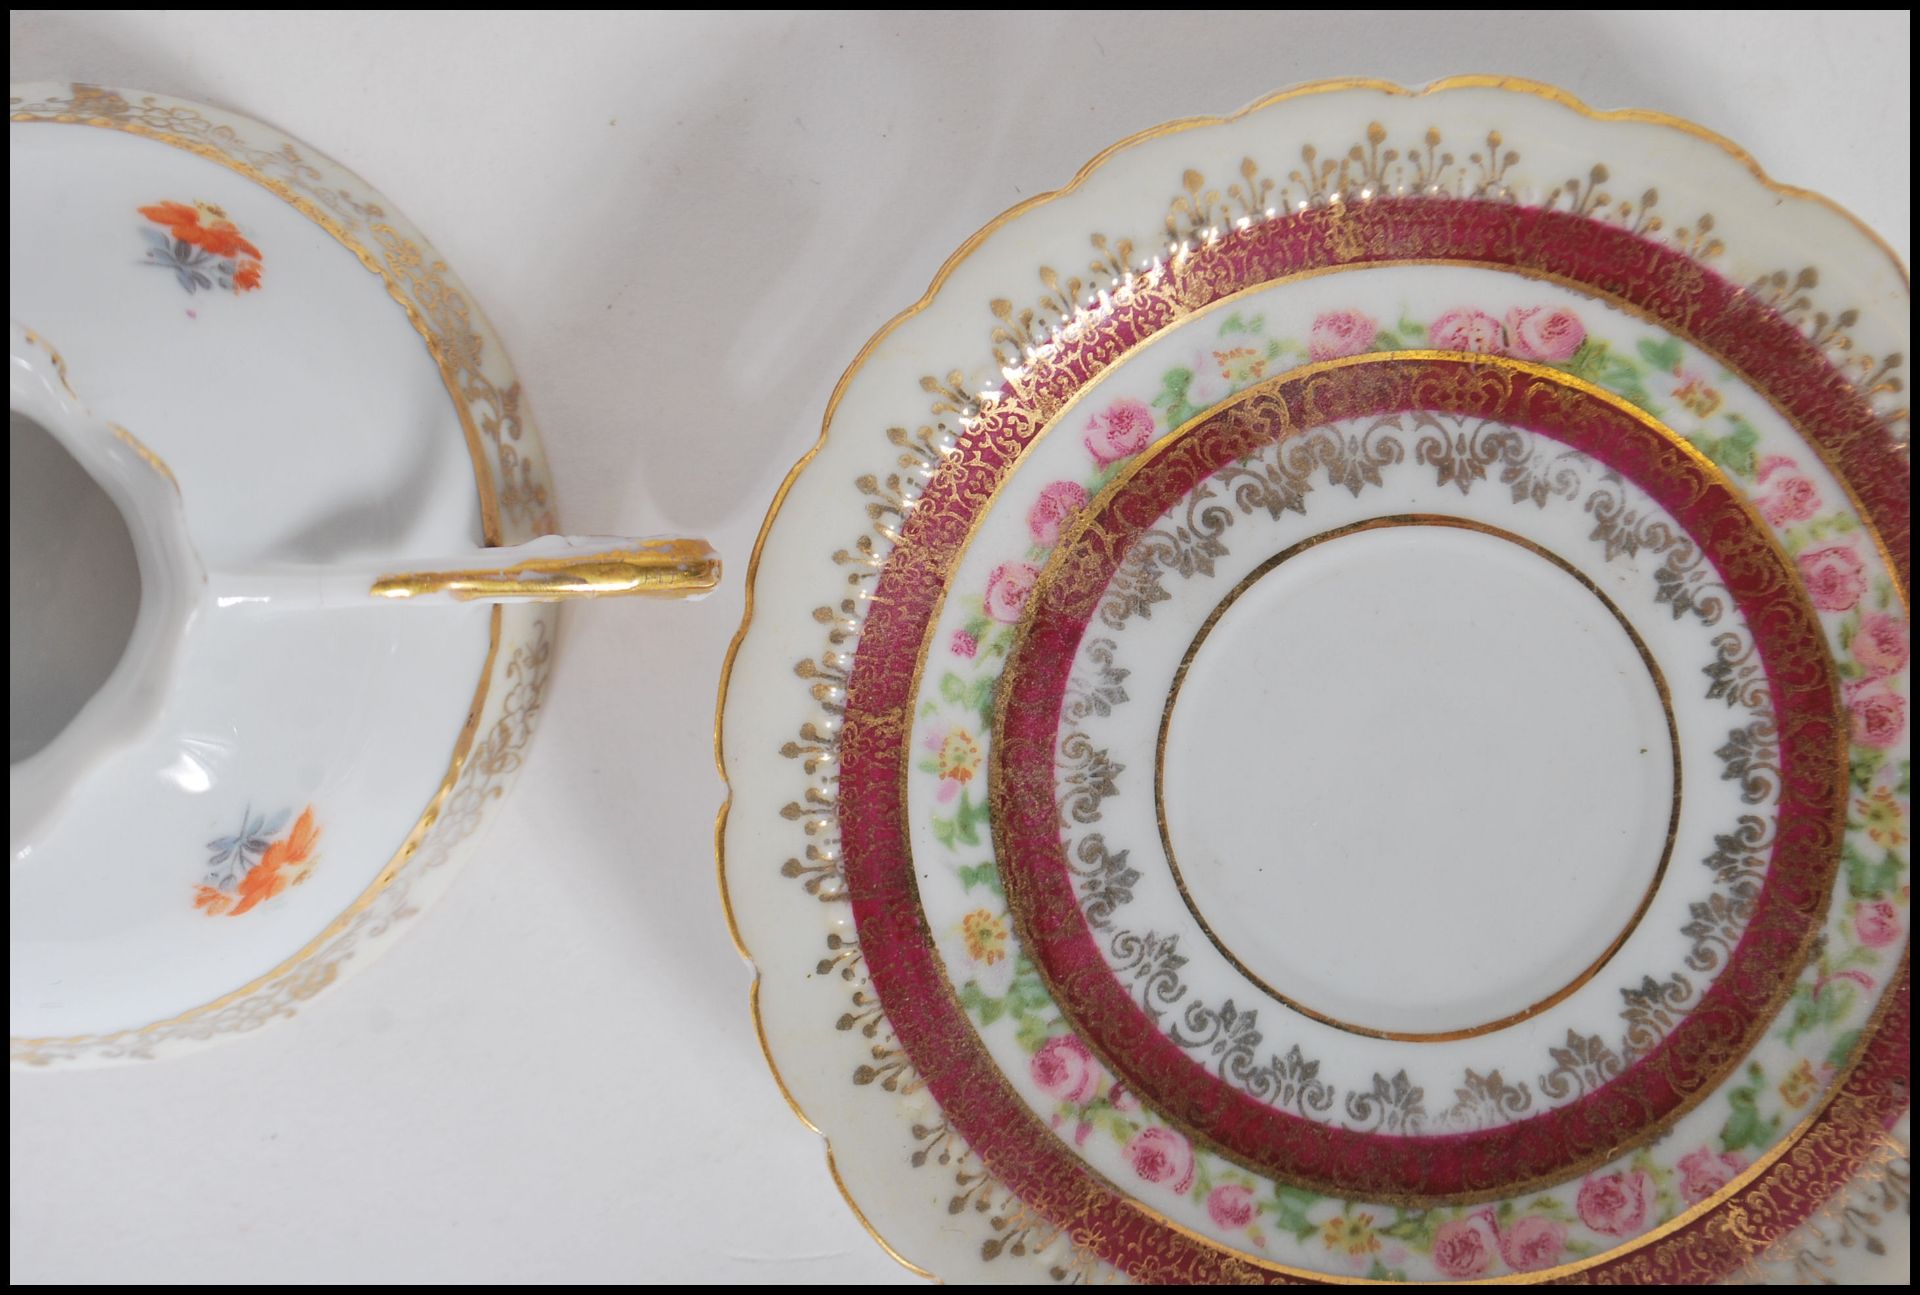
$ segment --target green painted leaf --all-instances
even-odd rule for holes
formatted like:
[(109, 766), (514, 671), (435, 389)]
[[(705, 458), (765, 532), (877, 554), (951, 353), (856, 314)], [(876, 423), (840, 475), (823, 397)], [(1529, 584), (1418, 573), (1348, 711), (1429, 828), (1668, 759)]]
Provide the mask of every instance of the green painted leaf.
[(1033, 1017), (1017, 1017), (1018, 1023), (1016, 1030), (1016, 1042), (1021, 1049), (1028, 1053), (1036, 1052), (1048, 1042), (1049, 1030), (1045, 1022)]
[(979, 988), (976, 982), (970, 981), (960, 989), (959, 998), (962, 1006), (976, 1017), (982, 1025), (990, 1025), (1002, 1017), (1006, 1009), (1002, 1000), (988, 997)]
[(958, 874), (964, 890), (971, 890), (980, 887), (985, 887), (997, 893), (1001, 892), (995, 865), (991, 860), (980, 864), (958, 868)]
[(1638, 368), (1628, 361), (1617, 357), (1609, 357), (1600, 367), (1596, 380), (1598, 384), (1620, 396), (1637, 406), (1657, 415), (1659, 410), (1643, 384)]
[(1175, 367), (1162, 375), (1163, 390), (1152, 400), (1153, 405), (1166, 411), (1165, 415), (1168, 426), (1175, 427), (1188, 422), (1201, 411), (1189, 400), (1189, 393), (1194, 376), (1190, 369), (1183, 367)]
[(1639, 342), (1637, 348), (1641, 356), (1656, 369), (1666, 372), (1671, 372), (1677, 369), (1682, 362), (1683, 352), (1681, 343), (1676, 339), (1669, 337), (1665, 342), (1655, 343), (1644, 339)]
[[(1886, 761), (1885, 753), (1865, 747), (1855, 747), (1850, 750), (1849, 761), (1850, 776), (1854, 785), (1862, 792), (1868, 791), (1874, 778)], [(1901, 789), (1902, 794), (1909, 794), (1904, 783)]]
[(1758, 1150), (1768, 1145), (1779, 1128), (1779, 1116), (1762, 1117), (1757, 1108), (1758, 1095), (1766, 1083), (1764, 1073), (1758, 1065), (1750, 1065), (1748, 1071), (1750, 1082), (1731, 1090), (1728, 1100), (1731, 1113), (1720, 1133), (1724, 1151), (1735, 1151), (1748, 1147)]
[(1007, 1001), (1012, 1009), (1024, 1015), (1044, 1011), (1051, 1006), (1052, 1000), (1047, 990), (1038, 977), (1017, 977), (1008, 990)]
[(1858, 1042), (1860, 1031), (1856, 1029), (1844, 1032), (1837, 1038), (1826, 1059), (1829, 1063), (1837, 1068), (1845, 1066), (1850, 1059)]
[(1564, 366), (1573, 376), (1596, 381), (1605, 364), (1608, 353), (1608, 343), (1588, 336), (1568, 359)]
[(1419, 1251), (1431, 1251), (1440, 1220), (1436, 1219), (1434, 1211), (1421, 1211), (1403, 1215), (1392, 1224), (1379, 1230), (1383, 1234), (1405, 1242), (1412, 1248)]
[(1321, 1199), (1317, 1194), (1307, 1190), (1284, 1185), (1275, 1185), (1273, 1199), (1263, 1204), (1263, 1208), (1274, 1215), (1276, 1227), (1303, 1240), (1311, 1236), (1318, 1230), (1318, 1226), (1308, 1217), (1308, 1213)]
[(1737, 414), (1728, 414), (1725, 421), (1733, 430), (1726, 436), (1702, 445), (1702, 449), (1719, 465), (1739, 477), (1751, 480), (1757, 470), (1756, 450), (1759, 443), (1759, 433), (1745, 418)]
[(1896, 887), (1903, 869), (1902, 861), (1890, 851), (1885, 852), (1880, 861), (1874, 862), (1854, 846), (1848, 845), (1843, 852), (1850, 895), (1856, 899), (1869, 899), (1885, 894)]

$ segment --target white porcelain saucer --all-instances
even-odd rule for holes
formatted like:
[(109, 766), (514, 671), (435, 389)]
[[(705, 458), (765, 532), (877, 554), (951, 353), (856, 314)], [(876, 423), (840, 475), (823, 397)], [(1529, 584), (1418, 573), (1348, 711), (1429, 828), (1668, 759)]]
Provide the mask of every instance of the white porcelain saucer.
[(718, 721), (733, 800), (721, 827), (723, 880), (739, 943), (757, 961), (756, 1020), (787, 1095), (830, 1143), (836, 1178), (870, 1229), (916, 1270), (953, 1280), (1194, 1282), (1895, 1280), (1906, 1246), (1910, 877), (1908, 281), (1882, 243), (1824, 200), (1776, 185), (1726, 140), (1656, 114), (1595, 112), (1550, 87), (1467, 76), (1415, 91), (1368, 81), (1302, 87), (1233, 115), (1150, 130), (982, 230), (857, 358), (766, 524)]
[[(524, 541), (556, 530), (541, 445), (499, 341), (423, 236), (355, 175), (259, 122), (175, 99), (82, 85), (13, 86), (10, 102), (10, 314), (58, 356), (62, 383), (97, 416), (131, 431), (173, 474), (200, 557), (221, 569), (366, 562)], [(443, 888), (488, 805), (511, 783), (540, 707), (556, 620), (551, 607), (449, 603), (446, 607), (200, 617), (188, 635), (180, 675), (154, 728), (81, 783), (10, 875), (10, 1054), (17, 1065), (152, 1057), (280, 1018), (369, 957)], [(71, 586), (55, 596), (83, 600), (96, 591)]]

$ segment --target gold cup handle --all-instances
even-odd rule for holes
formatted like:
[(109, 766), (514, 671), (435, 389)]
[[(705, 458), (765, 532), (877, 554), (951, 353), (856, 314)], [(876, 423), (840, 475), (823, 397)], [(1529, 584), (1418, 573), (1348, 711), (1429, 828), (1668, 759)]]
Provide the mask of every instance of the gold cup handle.
[(701, 598), (716, 589), (722, 574), (721, 558), (707, 542), (695, 539), (546, 536), (517, 546), (477, 550), (444, 558), (361, 566), (294, 567), (217, 574), (211, 577), (215, 604), (222, 607), (257, 606), (276, 610), (398, 604), (424, 606), (461, 602), (548, 602), (602, 597)]
[(566, 551), (546, 555), (532, 551), (545, 540), (511, 548), (485, 550), (481, 556), (494, 560), (452, 569), (423, 569), (381, 575), (371, 583), (371, 595), (378, 599), (405, 600), (443, 596), (462, 601), (552, 601), (598, 597), (638, 597), (698, 599), (715, 590), (722, 574), (718, 553), (704, 541), (678, 538), (622, 539), (547, 537), (560, 540)]

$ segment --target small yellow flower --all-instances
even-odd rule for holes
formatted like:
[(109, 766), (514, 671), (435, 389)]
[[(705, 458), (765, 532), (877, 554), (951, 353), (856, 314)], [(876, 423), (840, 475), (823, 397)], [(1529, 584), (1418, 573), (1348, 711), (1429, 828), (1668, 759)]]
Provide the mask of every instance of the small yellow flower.
[(1219, 366), (1222, 376), (1231, 383), (1242, 384), (1258, 380), (1265, 375), (1266, 357), (1262, 352), (1245, 347), (1213, 352), (1213, 357)]
[(941, 778), (962, 784), (970, 781), (978, 771), (982, 762), (982, 754), (977, 740), (963, 728), (953, 728), (943, 741), (936, 757), (936, 771)]
[(962, 931), (968, 953), (973, 960), (990, 966), (1003, 960), (1007, 955), (1008, 934), (1004, 922), (986, 909), (980, 909), (966, 915), (962, 920)]
[(1674, 393), (1676, 399), (1698, 417), (1705, 418), (1713, 414), (1722, 405), (1722, 395), (1698, 376), (1687, 374)]
[(1896, 848), (1907, 841), (1904, 815), (1890, 788), (1879, 785), (1869, 797), (1856, 799), (1855, 808), (1872, 841), (1889, 848)]
[(1789, 1106), (1797, 1108), (1804, 1106), (1813, 1096), (1817, 1087), (1817, 1081), (1809, 1061), (1803, 1058), (1796, 1069), (1789, 1073), (1779, 1086), (1780, 1095)]
[(1343, 1251), (1350, 1256), (1360, 1257), (1379, 1251), (1381, 1243), (1373, 1228), (1373, 1215), (1363, 1212), (1351, 1216), (1339, 1215), (1327, 1220), (1322, 1229), (1323, 1242), (1329, 1250)]

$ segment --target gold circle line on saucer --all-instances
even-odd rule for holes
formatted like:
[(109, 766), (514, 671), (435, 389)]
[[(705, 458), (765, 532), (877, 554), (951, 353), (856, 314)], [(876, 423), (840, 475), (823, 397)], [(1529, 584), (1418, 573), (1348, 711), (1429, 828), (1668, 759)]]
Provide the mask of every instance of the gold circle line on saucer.
[[(1738, 507), (1782, 566), (1791, 563), (1779, 541), (1765, 526), (1754, 504), (1733, 487), (1721, 468), (1677, 432), (1630, 401), (1592, 382), (1534, 362), (1470, 352), (1419, 349), (1400, 351), (1378, 351), (1306, 363), (1237, 392), (1145, 447), (1111, 478), (1067, 526), (1028, 596), (1027, 608), (1043, 604), (1051, 587), (1063, 577), (1062, 556), (1153, 461), (1176, 450), (1185, 436), (1267, 389), (1340, 370), (1405, 360), (1529, 375), (1592, 399), (1641, 424), (1706, 476), (1727, 486), (1739, 501)], [(1542, 1190), (1595, 1169), (1629, 1149), (1660, 1137), (1696, 1106), (1719, 1090), (1746, 1054), (1725, 1049), (1711, 1077), (1689, 1093), (1677, 1107), (1638, 1133), (1633, 1144), (1617, 1143), (1566, 1170), (1536, 1180), (1506, 1184), (1499, 1193)], [(1169, 1125), (1191, 1141), (1256, 1174), (1271, 1175), (1272, 1171), (1244, 1160), (1189, 1124), (1169, 1117)], [(1816, 952), (1822, 931), (1816, 925), (1806, 931), (1789, 962), (1803, 968)], [(1113, 371), (1109, 369), (1093, 376), (1057, 409), (1047, 429)], [(1792, 994), (1795, 981), (1787, 978), (1759, 1014), (1770, 1021)], [(1216, 1242), (1206, 1243), (1261, 1267), (1299, 1275), (1307, 1272), (1263, 1259), (1256, 1259)], [(1845, 725), (1836, 725), (1833, 752), (1836, 770), (1846, 768), (1848, 737)], [(919, 695), (921, 673), (931, 647), (932, 622), (916, 657), (912, 695)], [(995, 694), (993, 732), (1003, 732), (1009, 697), (1004, 684)], [(1132, 1197), (1125, 1202), (1137, 1214), (1181, 1231), (1156, 1210)], [(1034, 942), (1026, 909), (1012, 905), (1013, 926), (1030, 945)], [(1035, 626), (1032, 614), (1022, 614), (1008, 657), (1018, 656), (1022, 640)], [(1124, 1070), (1102, 1046), (1082, 1037), (1092, 1053), (1110, 1071)], [(1042, 981), (1057, 1001), (1063, 990), (1044, 962), (1035, 962)], [(953, 555), (947, 570), (957, 567), (979, 529), (978, 522)], [(1457, 1203), (1498, 1199), (1492, 1191), (1448, 1198)], [(917, 873), (904, 878), (905, 891), (918, 899)], [(1407, 1205), (1416, 1198), (1383, 1194), (1374, 1198)], [(1806, 616), (1816, 615), (1803, 589), (1798, 592)], [(1625, 1248), (1632, 1249), (1665, 1233), (1655, 1230)], [(1836, 1072), (1834, 1083), (1843, 1083), (1848, 1072)], [(943, 588), (935, 604), (943, 604), (949, 590)], [(943, 956), (935, 949), (932, 957), (945, 968)], [(910, 731), (901, 738), (911, 749)], [(1002, 1076), (1001, 1081), (1008, 1095), (1013, 1091)], [(995, 493), (1005, 485), (1005, 476), (994, 487)], [(1022, 452), (1023, 458), (1035, 448), (1029, 444)], [(950, 993), (953, 977), (946, 975)]]
[[(1308, 82), (1266, 95), (1230, 114), (1180, 118), (1131, 134), (1097, 153), (1062, 187), (1035, 195), (1003, 211), (964, 240), (939, 267), (922, 295), (883, 324), (858, 351), (831, 391), (815, 441), (783, 476), (765, 513), (750, 554), (744, 585), (742, 619), (726, 651), (717, 690), (714, 726), (714, 765), (727, 794), (716, 814), (714, 832), (715, 871), (723, 914), (736, 952), (754, 971), (747, 1002), (756, 1040), (782, 1098), (802, 1124), (822, 1138), (835, 1184), (854, 1216), (884, 1251), (918, 1275), (930, 1275), (891, 1244), (869, 1219), (838, 1171), (831, 1134), (809, 1116), (781, 1071), (764, 1021), (759, 990), (763, 971), (741, 932), (730, 890), (726, 837), (734, 790), (727, 770), (725, 740), (726, 706), (734, 667), (754, 621), (756, 587), (761, 559), (782, 509), (801, 475), (825, 447), (842, 400), (877, 350), (898, 330), (930, 307), (953, 275), (997, 231), (1032, 210), (1079, 190), (1113, 157), (1145, 142), (1193, 129), (1228, 124), (1293, 98), (1367, 89), (1396, 97), (1419, 98), (1461, 89), (1497, 89), (1557, 104), (1593, 121), (1619, 121), (1665, 127), (1707, 143), (1743, 166), (1764, 189), (1784, 199), (1804, 201), (1842, 218), (1882, 253), (1910, 292), (1910, 274), (1896, 251), (1882, 236), (1839, 203), (1817, 192), (1775, 181), (1748, 151), (1721, 135), (1686, 119), (1647, 109), (1596, 110), (1563, 89), (1542, 81), (1482, 74), (1446, 77), (1414, 89), (1376, 78), (1338, 78)], [(1773, 1148), (1719, 1192), (1635, 1241), (1641, 1248), (1672, 1235), (1725, 1202), (1793, 1149), (1834, 1101), (1865, 1052), (1866, 1042), (1888, 1008), (1883, 998), (1853, 1050), (1812, 1112)], [(1487, 1279), (1491, 1285), (1556, 1280), (1587, 1270), (1607, 1257), (1603, 1253), (1538, 1272)], [(1266, 1266), (1303, 1278), (1335, 1284), (1374, 1284), (1371, 1280)], [(1196, 1236), (1181, 1225), (1169, 1223), (1177, 1231)], [(1754, 1234), (1753, 1249), (1766, 1240)]]
[[(203, 141), (95, 112), (45, 114), (22, 110), (10, 94), (10, 123), (38, 123), (110, 129), (177, 149), (240, 174), (317, 225), (378, 277), (422, 340), (443, 381), (462, 430), (475, 475), (483, 538), (489, 545), (503, 542), (498, 489), (469, 406), (461, 393), (461, 376), (426, 316), (395, 272), (318, 203), (242, 158)], [(423, 811), (393, 854), (361, 893), (292, 955), (233, 990), (168, 1017), (116, 1030), (70, 1036), (10, 1037), (10, 1056), (31, 1065), (48, 1050), (98, 1045), (137, 1037), (208, 1016), (288, 978), (327, 946), (390, 885), (425, 842), (467, 764), (487, 704), (503, 640), (502, 610), (496, 606), (490, 614), (484, 663), (460, 732), (456, 735), (446, 769)], [(108, 95), (125, 103), (129, 95), (197, 110), (199, 106), (166, 96), (73, 83), (76, 100)], [(381, 227), (417, 260), (421, 247), (394, 228)], [(435, 260), (429, 275), (437, 284), (446, 268)], [(55, 356), (62, 383), (68, 382), (65, 362)], [(331, 983), (336, 968), (326, 967), (322, 983)]]
[[(1470, 519), (1437, 514), (1396, 514), (1355, 522), (1313, 535), (1266, 559), (1233, 587), (1207, 615), (1179, 663), (1164, 705), (1155, 747), (1154, 766), (1155, 818), (1164, 852), (1181, 900), (1207, 938), (1239, 973), (1277, 1002), (1310, 1019), (1351, 1034), (1399, 1042), (1438, 1043), (1478, 1037), (1517, 1025), (1560, 1003), (1591, 981), (1617, 954), (1645, 916), (1668, 869), (1676, 837), (1682, 801), (1682, 772), (1680, 742), (1668, 683), (1651, 651), (1618, 606), (1587, 576), (1543, 546), (1504, 529)], [(1294, 558), (1348, 536), (1384, 529), (1423, 526), (1458, 529), (1507, 541), (1555, 566), (1596, 598), (1627, 635), (1656, 689), (1667, 729), (1672, 770), (1671, 804), (1664, 840), (1652, 877), (1623, 927), (1593, 961), (1566, 984), (1519, 1011), (1479, 1025), (1436, 1032), (1407, 1032), (1373, 1028), (1325, 1014), (1280, 991), (1251, 969), (1217, 934), (1190, 894), (1174, 848), (1165, 810), (1165, 761), (1171, 723), (1182, 686), (1202, 646), (1231, 607), (1260, 580)]]

